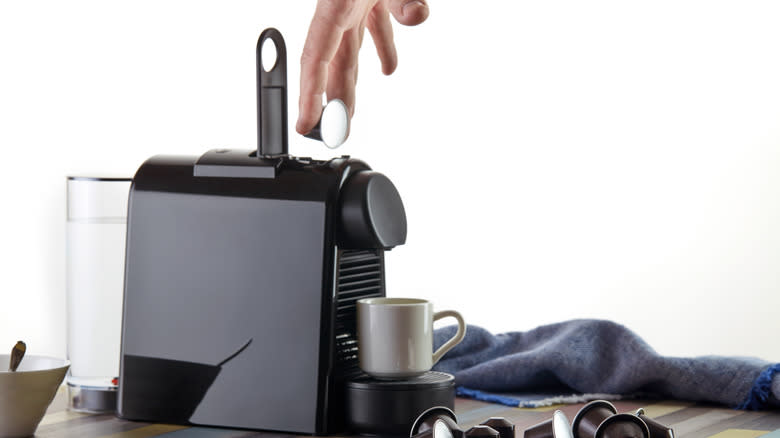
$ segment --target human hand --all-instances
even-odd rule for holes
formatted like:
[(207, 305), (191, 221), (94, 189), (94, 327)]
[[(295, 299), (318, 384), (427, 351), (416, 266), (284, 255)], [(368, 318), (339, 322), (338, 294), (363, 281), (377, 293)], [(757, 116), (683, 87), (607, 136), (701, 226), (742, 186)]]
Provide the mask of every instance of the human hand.
[(322, 108), (322, 94), (326, 92), (328, 100), (339, 98), (347, 105), (350, 117), (354, 114), (356, 85), (358, 69), (358, 55), (365, 27), (371, 34), (385, 75), (391, 74), (397, 66), (397, 54), (393, 39), (393, 31), (389, 16), (391, 13), (400, 24), (411, 26), (423, 23), (430, 13), (425, 0), (319, 0), (311, 23), (301, 58), (301, 75), (299, 113), (296, 129), (300, 134), (306, 134), (317, 124)]

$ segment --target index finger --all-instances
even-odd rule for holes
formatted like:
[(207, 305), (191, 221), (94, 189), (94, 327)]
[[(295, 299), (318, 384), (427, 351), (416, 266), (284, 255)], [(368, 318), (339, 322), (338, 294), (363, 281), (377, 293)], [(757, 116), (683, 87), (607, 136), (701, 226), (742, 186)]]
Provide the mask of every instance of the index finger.
[(335, 55), (345, 30), (345, 22), (349, 11), (333, 6), (339, 2), (319, 1), (307, 35), (301, 59), (300, 93), (299, 106), (299, 118), (295, 129), (302, 134), (308, 133), (317, 123), (322, 107), (322, 95), (326, 89), (328, 74), (328, 65)]

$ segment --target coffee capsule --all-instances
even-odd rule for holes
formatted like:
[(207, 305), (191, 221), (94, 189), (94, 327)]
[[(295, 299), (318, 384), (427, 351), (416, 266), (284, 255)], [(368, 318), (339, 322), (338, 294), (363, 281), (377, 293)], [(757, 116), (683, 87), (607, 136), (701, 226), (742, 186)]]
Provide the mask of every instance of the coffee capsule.
[(463, 438), (463, 432), (458, 425), (456, 417), (452, 410), (443, 406), (436, 406), (426, 410), (420, 414), (413, 424), (410, 433), (410, 437), (421, 438)]
[(555, 410), (552, 421), (553, 434), (554, 438), (573, 438), (573, 434), (571, 426), (565, 414), (559, 410)]
[(572, 433), (570, 425), (566, 416), (562, 411), (556, 410), (553, 415), (553, 418), (527, 428), (524, 432), (524, 438), (572, 438)]
[(321, 141), (329, 148), (336, 148), (346, 141), (349, 134), (350, 121), (349, 118), (349, 110), (343, 101), (339, 99), (333, 99), (324, 106), (319, 120), (316, 125), (305, 137)]
[(580, 409), (572, 422), (572, 431), (574, 438), (594, 438), (596, 430), (603, 421), (609, 417), (617, 414), (617, 409), (610, 402), (603, 400), (596, 400), (587, 404)]
[(523, 437), (526, 438), (553, 438), (553, 421), (554, 420), (550, 419), (529, 427), (525, 429)]
[(644, 410), (640, 408), (637, 411), (635, 415), (637, 416), (645, 422), (649, 429), (651, 438), (674, 438), (674, 434), (673, 429), (667, 426), (662, 424), (646, 415)]
[(469, 429), (465, 432), (464, 436), (468, 438), (500, 438), (499, 432), (489, 426), (481, 425), (477, 425)]
[(491, 417), (479, 424), (491, 427), (499, 433), (500, 438), (515, 438), (515, 425), (502, 417)]
[(650, 438), (650, 432), (646, 423), (636, 415), (625, 413), (623, 414), (615, 414), (604, 420), (597, 428), (594, 438)]

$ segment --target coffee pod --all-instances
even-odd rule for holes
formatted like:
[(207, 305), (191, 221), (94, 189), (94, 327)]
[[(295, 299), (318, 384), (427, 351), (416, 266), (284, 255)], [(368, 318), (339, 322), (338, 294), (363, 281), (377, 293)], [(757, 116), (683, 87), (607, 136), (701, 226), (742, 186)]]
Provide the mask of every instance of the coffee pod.
[(615, 414), (604, 420), (597, 428), (594, 438), (650, 438), (650, 432), (646, 423), (636, 415), (625, 413), (623, 414)]
[(335, 148), (343, 144), (349, 134), (349, 128), (350, 124), (348, 108), (342, 100), (338, 99), (333, 99), (324, 106), (319, 120), (314, 128), (308, 133), (304, 135), (305, 137), (321, 141), (329, 148)]
[(553, 418), (530, 427), (524, 431), (524, 438), (572, 438), (572, 434), (570, 425), (566, 416), (562, 411), (556, 410), (553, 415)]
[(482, 422), (481, 425), (488, 426), (496, 430), (499, 434), (500, 438), (515, 438), (515, 425), (502, 417), (490, 417), (490, 418)]
[(594, 438), (596, 430), (603, 421), (617, 413), (616, 407), (607, 401), (601, 400), (596, 400), (587, 404), (580, 409), (572, 422), (572, 431), (574, 438)]
[[(457, 419), (455, 413), (447, 407), (443, 406), (435, 406), (421, 413), (413, 423), (410, 432), (410, 437), (415, 437), (419, 435), (429, 433), (432, 437), (437, 426), (439, 428), (446, 427), (451, 430), (451, 434), (457, 438), (461, 437), (463, 433), (457, 423)], [(442, 435), (441, 430), (439, 435)], [(440, 436), (436, 438), (442, 438)]]
[(555, 410), (552, 421), (553, 433), (554, 438), (573, 438), (572, 428), (565, 414), (559, 410)]
[(523, 437), (526, 438), (553, 438), (553, 421), (554, 420), (550, 419), (529, 427), (525, 429)]
[(635, 415), (642, 419), (648, 427), (650, 434), (650, 438), (674, 438), (674, 434), (673, 429), (667, 426), (662, 424), (655, 420), (645, 415), (644, 409), (639, 408)]
[(464, 436), (468, 438), (499, 438), (500, 436), (499, 432), (489, 426), (481, 425), (477, 425), (469, 429), (465, 432)]
[(431, 424), (431, 428), (412, 436), (411, 438), (463, 438), (463, 433), (461, 429), (457, 427), (456, 423), (446, 420), (450, 419), (438, 418)]

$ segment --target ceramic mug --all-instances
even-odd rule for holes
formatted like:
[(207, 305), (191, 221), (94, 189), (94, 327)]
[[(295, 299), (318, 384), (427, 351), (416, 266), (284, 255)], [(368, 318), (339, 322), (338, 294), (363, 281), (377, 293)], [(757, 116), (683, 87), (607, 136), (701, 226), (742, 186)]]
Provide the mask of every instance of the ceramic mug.
[[(445, 353), (461, 342), (465, 335), (467, 325), (458, 311), (448, 310), (433, 313), (433, 303), (422, 299), (402, 298), (366, 298), (357, 301), (359, 363), (362, 370), (373, 377), (390, 379), (412, 377), (420, 375), (431, 369)], [(446, 317), (452, 317), (457, 320), (458, 330), (454, 336), (433, 353), (433, 322)]]

